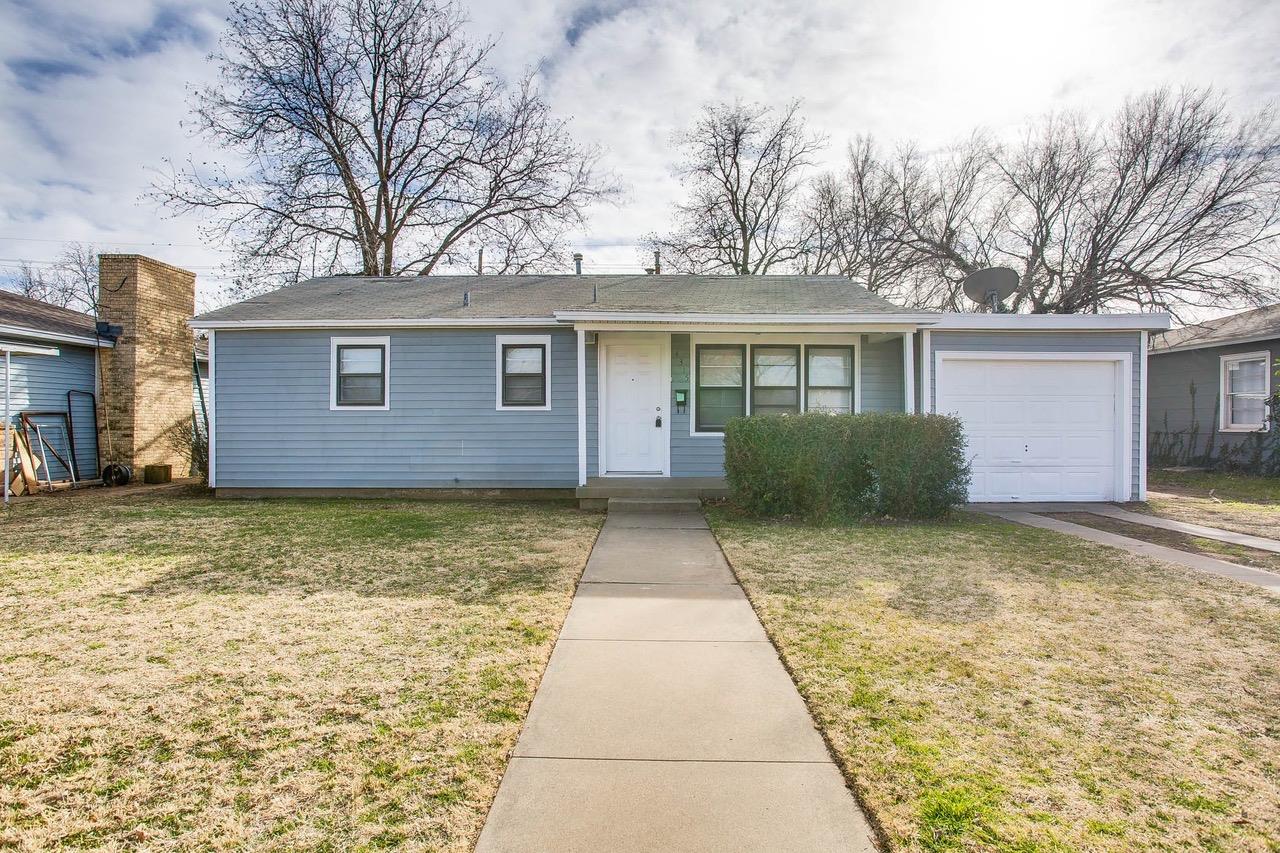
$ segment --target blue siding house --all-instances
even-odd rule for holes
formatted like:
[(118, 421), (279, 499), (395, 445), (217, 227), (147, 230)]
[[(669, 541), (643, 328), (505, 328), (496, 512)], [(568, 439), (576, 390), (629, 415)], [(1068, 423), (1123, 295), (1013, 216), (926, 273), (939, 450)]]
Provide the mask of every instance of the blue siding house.
[(837, 276), (562, 276), (330, 277), (305, 282), (192, 318), (191, 327), (208, 333), (212, 484), (220, 494), (384, 494), (404, 491), (565, 495), (597, 500), (649, 482), (694, 494), (723, 488), (724, 422), (751, 413), (897, 411), (954, 413), (963, 419), (974, 471), (973, 500), (1140, 500), (1145, 489), (1145, 353), (1148, 333), (1170, 327), (1164, 314), (1062, 315), (956, 314), (905, 309)]
[[(58, 419), (41, 418), (36, 421), (46, 426), (41, 430), (48, 442), (70, 464), (74, 457), (77, 479), (93, 480), (99, 475), (99, 453), (93, 398), (87, 395), (97, 393), (97, 348), (110, 347), (111, 343), (96, 336), (94, 317), (7, 292), (0, 292), (0, 396), (8, 389), (9, 423), (20, 430), (18, 415), (24, 411), (70, 412), (73, 436), (66, 435)], [(39, 472), (40, 479), (67, 480), (71, 473), (51, 454), (46, 454), (49, 470)], [(0, 399), (0, 412), (6, 404)], [(68, 392), (86, 392), (68, 396)]]

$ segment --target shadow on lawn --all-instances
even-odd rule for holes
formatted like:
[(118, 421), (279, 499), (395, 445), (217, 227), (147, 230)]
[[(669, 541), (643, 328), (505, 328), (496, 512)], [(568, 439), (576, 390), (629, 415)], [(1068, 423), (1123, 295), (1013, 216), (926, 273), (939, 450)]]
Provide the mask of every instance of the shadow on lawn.
[(599, 517), (558, 504), (475, 504), (432, 502), (291, 499), (240, 501), (169, 495), (159, 498), (136, 497), (114, 501), (101, 499), (29, 504), (6, 520), (0, 554), (21, 563), (37, 560), (56, 572), (61, 563), (70, 571), (100, 560), (103, 573), (132, 571), (116, 561), (137, 558), (138, 566), (160, 566), (151, 579), (116, 595), (173, 596), (191, 593), (309, 595), (338, 592), (372, 596), (443, 597), (462, 603), (491, 602), (494, 596), (534, 594), (565, 586), (578, 567)]

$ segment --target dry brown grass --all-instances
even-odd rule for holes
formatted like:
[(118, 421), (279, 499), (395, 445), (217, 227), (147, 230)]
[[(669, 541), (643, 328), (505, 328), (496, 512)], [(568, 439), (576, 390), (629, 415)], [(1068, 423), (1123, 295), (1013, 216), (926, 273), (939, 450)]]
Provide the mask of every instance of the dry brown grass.
[(1174, 520), (1211, 526), (1242, 533), (1272, 538), (1280, 538), (1280, 478), (1198, 472), (1175, 472), (1152, 470), (1149, 474), (1151, 491), (1146, 506), (1138, 505), (1133, 508)]
[(1143, 559), (1052, 532), (970, 516), (938, 525), (881, 525), (823, 529), (746, 520), (720, 509), (711, 514), (713, 527), (833, 747), (895, 848), (906, 850), (1276, 850), (1280, 844), (1280, 599), (1250, 587)]
[(218, 501), (182, 493), (33, 500), (16, 507), (0, 525), (0, 848), (373, 849), (466, 850), (473, 844), (600, 523), (600, 517), (563, 506), (349, 501)]

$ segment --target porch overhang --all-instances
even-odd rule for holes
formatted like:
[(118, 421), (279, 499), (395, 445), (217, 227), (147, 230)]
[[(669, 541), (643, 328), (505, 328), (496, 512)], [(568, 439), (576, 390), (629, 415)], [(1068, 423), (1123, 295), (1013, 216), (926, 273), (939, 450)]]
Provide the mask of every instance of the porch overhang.
[(638, 312), (571, 310), (554, 312), (557, 323), (572, 324), (575, 329), (586, 331), (640, 331), (687, 332), (731, 331), (765, 333), (789, 333), (802, 329), (806, 332), (862, 332), (909, 333), (938, 321), (939, 315), (935, 313), (892, 313), (820, 314), (732, 313), (716, 314), (681, 312)]

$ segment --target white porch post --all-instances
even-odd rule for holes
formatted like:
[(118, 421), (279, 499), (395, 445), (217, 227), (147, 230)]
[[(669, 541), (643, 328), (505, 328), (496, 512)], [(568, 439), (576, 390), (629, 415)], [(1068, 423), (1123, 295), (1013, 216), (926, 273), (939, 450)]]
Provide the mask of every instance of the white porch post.
[(586, 399), (585, 330), (579, 327), (576, 331), (577, 337), (577, 380), (578, 434), (578, 486), (585, 486), (587, 481), (587, 459), (586, 420), (587, 414)]
[(920, 392), (921, 397), (920, 404), (920, 413), (929, 413), (933, 412), (932, 397), (932, 376), (933, 360), (931, 350), (930, 329), (923, 329), (921, 333), (921, 354), (920, 369), (921, 373)]
[(907, 413), (915, 413), (915, 390), (913, 333), (908, 332), (903, 334), (904, 396), (904, 408)]

